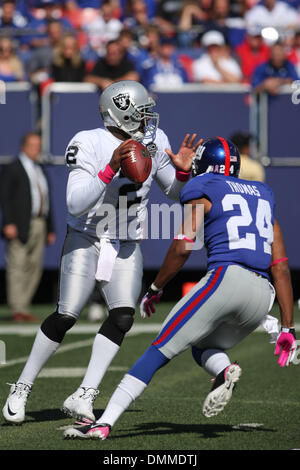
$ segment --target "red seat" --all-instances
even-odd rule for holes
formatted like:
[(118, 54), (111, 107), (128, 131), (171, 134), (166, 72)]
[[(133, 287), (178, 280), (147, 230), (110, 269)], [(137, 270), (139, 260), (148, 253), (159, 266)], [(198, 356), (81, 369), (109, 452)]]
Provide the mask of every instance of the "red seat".
[(97, 9), (91, 8), (86, 8), (82, 9), (78, 8), (78, 9), (67, 12), (66, 15), (67, 18), (75, 29), (81, 29), (82, 27), (96, 19), (98, 15), (98, 13)]

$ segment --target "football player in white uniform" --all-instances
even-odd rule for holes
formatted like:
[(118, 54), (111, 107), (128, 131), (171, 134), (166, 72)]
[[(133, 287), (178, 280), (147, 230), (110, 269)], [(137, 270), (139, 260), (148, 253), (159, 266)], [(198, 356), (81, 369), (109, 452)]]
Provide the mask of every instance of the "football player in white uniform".
[[(77, 133), (67, 147), (66, 158), (69, 174), (67, 187), (68, 227), (61, 261), (59, 295), (56, 311), (43, 322), (37, 334), (28, 360), (18, 380), (11, 386), (11, 390), (3, 409), (4, 418), (9, 422), (19, 423), (24, 420), (26, 402), (35, 379), (46, 362), (58, 348), (66, 332), (74, 325), (93, 290), (97, 279), (109, 313), (95, 338), (86, 374), (78, 390), (65, 400), (62, 409), (68, 415), (85, 422), (94, 421), (93, 404), (98, 393), (98, 387), (106, 371), (119, 349), (125, 335), (132, 326), (136, 303), (140, 293), (143, 267), (140, 243), (148, 196), (152, 181), (156, 180), (165, 194), (172, 199), (178, 199), (180, 191), (190, 175), (191, 163), (200, 140), (196, 143), (196, 134), (186, 135), (177, 155), (171, 151), (168, 139), (164, 132), (158, 128), (158, 114), (151, 110), (155, 103), (141, 83), (133, 81), (122, 81), (109, 86), (102, 94), (100, 100), (100, 111), (105, 127)], [(129, 156), (133, 138), (147, 146), (153, 158), (151, 174), (143, 184), (136, 184), (126, 178), (120, 171), (121, 160)], [(126, 195), (127, 207), (122, 212), (121, 207)]]

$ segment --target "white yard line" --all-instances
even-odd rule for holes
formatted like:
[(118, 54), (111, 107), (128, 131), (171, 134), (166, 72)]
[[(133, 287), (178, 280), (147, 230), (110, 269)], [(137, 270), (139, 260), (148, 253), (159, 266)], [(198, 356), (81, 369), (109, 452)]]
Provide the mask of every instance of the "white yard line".
[[(86, 368), (74, 367), (54, 367), (52, 368), (44, 368), (39, 374), (38, 378), (72, 378), (83, 377), (86, 372)], [(130, 367), (118, 366), (110, 366), (107, 371), (114, 372), (127, 371)]]
[[(37, 332), (40, 326), (39, 324), (29, 325), (0, 325), (0, 338), (5, 335), (28, 336), (34, 336)], [(156, 333), (160, 330), (162, 323), (148, 323), (150, 324), (144, 323), (138, 323), (134, 325), (127, 335), (128, 336), (133, 336), (138, 334), (147, 333)], [(99, 330), (99, 324), (81, 323), (76, 325), (72, 329), (68, 331), (67, 335), (92, 334), (96, 334)], [(300, 323), (296, 323), (295, 326), (296, 331), (300, 331)], [(261, 326), (254, 331), (256, 332), (264, 332), (264, 330)]]
[[(39, 325), (12, 325), (10, 326), (0, 327), (0, 337), (5, 334), (12, 335), (31, 336), (35, 335), (39, 328)], [(133, 336), (145, 333), (157, 333), (160, 328), (161, 324), (136, 324), (127, 335), (129, 336)], [(60, 346), (55, 354), (59, 354), (85, 347), (91, 346), (93, 344), (94, 338), (83, 340)], [(88, 324), (80, 324), (74, 326), (74, 328), (67, 333), (79, 334), (96, 334), (99, 329), (99, 326)], [(0, 365), (0, 370), (5, 367), (8, 367), (27, 362), (28, 356), (24, 356), (18, 358), (9, 360)]]
[[(93, 343), (93, 339), (90, 339), (86, 340), (74, 342), (70, 344), (60, 346), (60, 348), (56, 351), (55, 355), (67, 352), (68, 351), (75, 350), (84, 347), (91, 346)], [(6, 362), (7, 363), (0, 365), (0, 370), (5, 367), (13, 366), (19, 364), (27, 362), (28, 356), (24, 356), (22, 357), (6, 361)]]
[[(0, 340), (2, 335), (33, 336), (37, 333), (40, 326), (39, 324), (31, 325), (0, 325)], [(162, 323), (148, 323), (150, 324), (144, 323), (138, 323), (134, 325), (127, 335), (130, 336), (145, 333), (156, 333), (160, 330)], [(99, 324), (81, 323), (76, 325), (72, 329), (68, 331), (67, 335), (92, 334), (96, 334), (99, 330)], [(296, 331), (300, 331), (300, 323), (296, 323), (295, 326)], [(255, 332), (264, 332), (264, 328), (260, 327), (255, 330)]]
[[(32, 336), (36, 334), (40, 326), (39, 324), (31, 325), (18, 325), (0, 325), (0, 340), (2, 335)], [(99, 330), (99, 324), (81, 323), (76, 325), (72, 329), (68, 331), (67, 335), (90, 334), (96, 334)], [(162, 323), (152, 323), (146, 324), (135, 324), (127, 335), (134, 335), (144, 333), (157, 333), (160, 329)]]

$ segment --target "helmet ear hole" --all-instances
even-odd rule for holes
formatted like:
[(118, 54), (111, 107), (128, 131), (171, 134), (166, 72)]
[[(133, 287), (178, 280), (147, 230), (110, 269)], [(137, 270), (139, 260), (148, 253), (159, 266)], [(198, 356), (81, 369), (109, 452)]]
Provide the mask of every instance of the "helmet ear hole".
[(123, 119), (126, 121), (129, 121), (130, 117), (127, 115), (125, 115)]

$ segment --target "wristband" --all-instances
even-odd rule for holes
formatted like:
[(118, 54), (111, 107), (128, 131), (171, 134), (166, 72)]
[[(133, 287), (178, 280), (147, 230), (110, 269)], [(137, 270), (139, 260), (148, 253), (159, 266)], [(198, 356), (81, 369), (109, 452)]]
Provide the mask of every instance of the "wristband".
[(157, 292), (161, 290), (161, 289), (158, 288), (152, 283), (150, 287), (152, 290), (152, 291)]
[(113, 171), (109, 165), (108, 163), (103, 171), (101, 170), (98, 174), (98, 176), (104, 183), (109, 184), (112, 180), (116, 173)]
[(194, 243), (194, 240), (188, 238), (183, 234), (179, 234), (173, 238), (175, 239), (173, 240), (185, 240), (191, 243)]
[(296, 337), (295, 329), (294, 327), (288, 328), (290, 327), (281, 327), (281, 331), (285, 333), (291, 333), (294, 337), (295, 339)]
[(189, 180), (190, 176), (190, 171), (188, 172), (181, 171), (176, 169), (176, 179), (181, 182), (185, 182), (185, 181)]
[(270, 267), (272, 267), (280, 262), (284, 261), (288, 261), (288, 257), (284, 257), (286, 258), (281, 258), (273, 261), (270, 265)]

